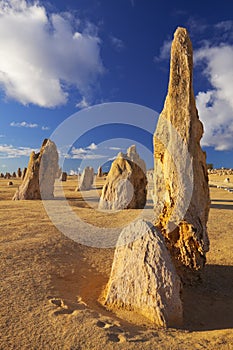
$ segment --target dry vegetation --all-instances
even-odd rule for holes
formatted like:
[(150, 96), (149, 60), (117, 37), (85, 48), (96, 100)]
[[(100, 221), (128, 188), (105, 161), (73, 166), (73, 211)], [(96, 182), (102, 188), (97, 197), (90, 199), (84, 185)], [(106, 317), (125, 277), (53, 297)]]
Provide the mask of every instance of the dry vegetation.
[[(14, 186), (7, 186), (8, 180), (0, 179), (0, 205), (1, 219), (0, 242), (1, 280), (1, 320), (0, 349), (63, 349), (172, 349), (176, 350), (183, 349), (232, 349), (233, 339), (233, 217), (233, 194), (218, 188), (211, 188), (211, 208), (208, 226), (211, 248), (207, 256), (208, 262), (203, 275), (203, 282), (196, 286), (184, 288), (183, 292), (185, 325), (183, 330), (158, 330), (141, 318), (137, 319), (135, 315), (127, 315), (128, 321), (123, 320), (120, 313), (116, 315), (105, 310), (98, 301), (100, 295), (109, 277), (114, 250), (87, 247), (74, 242), (59, 232), (47, 216), (41, 201), (14, 201), (10, 200), (21, 180), (13, 179)], [(74, 212), (84, 220), (101, 227), (111, 227), (122, 226), (136, 217), (140, 211), (134, 210), (125, 210), (111, 215), (102, 213), (95, 210), (98, 204), (95, 190), (87, 193), (89, 203), (84, 201), (79, 192), (74, 191), (77, 185), (77, 178), (69, 177), (67, 182), (63, 183), (66, 197)], [(225, 177), (210, 175), (211, 182), (222, 184)], [(99, 192), (104, 182), (99, 181), (97, 187)], [(232, 184), (233, 176), (228, 176)]]

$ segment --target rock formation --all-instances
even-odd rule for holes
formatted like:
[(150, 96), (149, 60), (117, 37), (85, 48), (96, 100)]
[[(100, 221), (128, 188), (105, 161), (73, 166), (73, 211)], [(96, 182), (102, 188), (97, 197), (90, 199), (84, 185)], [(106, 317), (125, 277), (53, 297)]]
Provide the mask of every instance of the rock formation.
[(194, 278), (203, 267), (206, 260), (206, 253), (209, 248), (209, 243), (206, 225), (208, 218), (210, 201), (209, 196), (206, 156), (200, 146), (200, 140), (203, 134), (203, 127), (198, 116), (192, 84), (193, 58), (192, 45), (186, 29), (178, 28), (175, 33), (171, 50), (170, 77), (168, 91), (163, 110), (160, 116), (154, 136), (154, 159), (155, 197), (156, 201), (155, 210), (158, 215), (157, 225), (161, 230), (165, 238), (167, 246), (173, 258), (179, 273), (183, 281)]
[(121, 232), (115, 252), (110, 278), (105, 291), (105, 304), (109, 309), (119, 308), (134, 311), (146, 317), (156, 325), (162, 327), (178, 327), (182, 325), (183, 315), (181, 298), (180, 300), (181, 283), (176, 271), (169, 253), (166, 247), (163, 236), (153, 227), (143, 220), (139, 220), (132, 223)]
[(133, 145), (127, 150), (127, 154), (119, 153), (117, 157), (112, 164), (111, 168), (106, 179), (106, 182), (103, 188), (99, 204), (99, 209), (110, 209), (114, 210), (127, 209), (133, 209), (144, 208), (146, 201), (147, 190), (146, 189), (147, 183), (145, 162), (140, 158), (136, 151), (136, 147)]
[(39, 153), (31, 152), (30, 159), (28, 165), (27, 171), (23, 181), (19, 188), (14, 195), (13, 200), (30, 199), (49, 199), (53, 198), (54, 183), (58, 168), (58, 154), (56, 146), (51, 140), (45, 139), (43, 143)]
[(67, 173), (66, 172), (62, 172), (60, 179), (60, 180), (64, 182), (67, 181)]
[(21, 178), (22, 174), (21, 168), (18, 168), (17, 173), (17, 177), (20, 178)]
[(80, 178), (79, 185), (76, 190), (79, 191), (83, 191), (90, 190), (94, 181), (94, 169), (91, 167), (85, 167), (82, 174)]
[(27, 171), (27, 170), (26, 166), (23, 170), (21, 177), (22, 181), (24, 179)]
[(15, 178), (16, 178), (16, 172), (13, 172), (12, 177)]
[(5, 177), (5, 179), (10, 179), (11, 178), (11, 174), (8, 172), (6, 172)]
[(98, 167), (97, 176), (98, 177), (102, 177), (103, 176), (102, 167), (100, 167), (102, 166)]

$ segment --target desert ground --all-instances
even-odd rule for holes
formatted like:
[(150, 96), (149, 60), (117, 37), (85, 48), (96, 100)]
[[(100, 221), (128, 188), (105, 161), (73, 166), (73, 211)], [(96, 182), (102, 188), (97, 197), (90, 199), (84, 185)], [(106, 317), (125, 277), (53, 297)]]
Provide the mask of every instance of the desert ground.
[[(199, 284), (184, 287), (182, 296), (184, 308), (184, 325), (182, 329), (158, 329), (146, 320), (132, 313), (110, 312), (102, 306), (100, 297), (109, 278), (114, 252), (114, 248), (99, 248), (82, 245), (70, 239), (61, 233), (50, 220), (41, 201), (11, 201), (13, 195), (22, 180), (13, 179), (13, 186), (7, 186), (8, 180), (0, 179), (0, 213), (1, 217), (0, 244), (0, 259), (1, 269), (0, 350), (21, 349), (68, 349), (72, 350), (85, 349), (161, 349), (166, 350), (209, 349), (233, 349), (233, 193), (217, 187), (210, 187), (211, 199), (211, 206), (208, 224), (210, 247), (202, 280)], [(80, 193), (74, 191), (77, 186), (77, 177), (71, 176), (63, 185), (66, 198), (74, 213), (85, 221), (100, 227), (108, 227), (123, 226), (139, 215), (140, 210), (126, 210), (109, 215), (96, 210), (98, 199), (95, 194), (101, 191), (104, 180), (96, 181), (97, 191), (89, 191), (86, 195), (89, 201), (85, 202)], [(210, 175), (210, 185), (226, 186), (223, 181), (226, 176)], [(233, 187), (233, 174), (230, 178), (229, 186)]]

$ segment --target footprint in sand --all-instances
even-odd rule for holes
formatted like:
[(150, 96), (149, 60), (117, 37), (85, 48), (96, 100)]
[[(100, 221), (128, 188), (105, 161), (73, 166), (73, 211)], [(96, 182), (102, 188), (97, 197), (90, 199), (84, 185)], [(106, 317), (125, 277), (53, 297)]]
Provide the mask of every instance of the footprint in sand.
[(63, 314), (70, 314), (74, 311), (73, 310), (68, 308), (68, 307), (62, 299), (58, 298), (52, 298), (48, 300), (51, 302), (49, 303), (51, 303), (59, 308), (59, 310), (53, 312), (53, 313), (55, 316)]
[(127, 339), (124, 333), (124, 332), (118, 325), (109, 323), (104, 321), (99, 320), (96, 324), (99, 327), (108, 330), (107, 335), (110, 341), (115, 342), (119, 342), (121, 343), (126, 341)]
[(51, 298), (49, 299), (50, 303), (51, 303), (59, 308), (60, 309), (55, 311), (54, 310), (53, 315), (57, 316), (60, 315), (64, 315), (66, 314), (75, 316), (82, 310), (86, 309), (87, 305), (79, 296), (76, 303), (66, 303), (60, 298)]

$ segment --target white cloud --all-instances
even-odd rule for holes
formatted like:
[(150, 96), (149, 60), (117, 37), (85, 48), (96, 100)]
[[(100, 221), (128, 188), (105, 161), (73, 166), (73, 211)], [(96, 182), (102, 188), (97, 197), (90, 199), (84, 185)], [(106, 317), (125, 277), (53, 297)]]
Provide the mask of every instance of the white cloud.
[(32, 151), (38, 152), (40, 150), (30, 148), (28, 147), (15, 147), (12, 145), (2, 144), (4, 145), (0, 145), (0, 159), (16, 158), (20, 158), (22, 156), (28, 156), (30, 155)]
[(10, 123), (10, 126), (14, 127), (18, 127), (33, 128), (37, 128), (38, 126), (38, 124), (34, 123), (29, 123), (24, 121), (22, 122), (14, 122), (14, 121)]
[(195, 55), (195, 60), (197, 63), (201, 62), (207, 64), (204, 73), (214, 89), (199, 92), (196, 97), (197, 106), (200, 118), (203, 122), (205, 131), (202, 141), (202, 146), (211, 146), (218, 150), (228, 150), (233, 149), (233, 83), (233, 46), (220, 44), (219, 46), (209, 47), (211, 46), (206, 46), (198, 50)]
[(112, 45), (115, 49), (116, 51), (120, 51), (125, 48), (124, 42), (120, 39), (114, 36), (110, 35), (110, 37), (109, 35), (110, 41)]
[(89, 103), (87, 101), (85, 97), (83, 97), (81, 101), (78, 103), (76, 105), (77, 108), (82, 109), (89, 107)]
[(43, 126), (40, 128), (44, 131), (51, 129), (47, 126)]
[(72, 169), (71, 169), (69, 173), (69, 175), (72, 175), (70, 176), (74, 175), (78, 175), (78, 171), (76, 171)]
[(75, 159), (83, 159), (81, 160), (87, 159), (91, 160), (105, 158), (108, 156), (101, 154), (96, 154), (92, 152), (97, 149), (97, 147), (93, 142), (92, 144), (85, 148), (78, 148), (72, 147), (70, 154), (66, 156), (66, 158)]
[(121, 148), (120, 147), (116, 147), (113, 146), (109, 147), (109, 150), (112, 150), (121, 151)]
[(96, 150), (98, 147), (95, 143), (91, 143), (87, 148), (87, 149), (92, 150)]
[(79, 155), (74, 155), (70, 158), (75, 159), (90, 160), (100, 159), (104, 158), (108, 158), (107, 157), (106, 155), (98, 154), (81, 154)]
[(56, 14), (47, 14), (45, 8), (37, 2), (32, 4), (23, 0), (6, 0), (0, 2), (0, 46), (1, 50), (0, 61), (0, 84), (5, 93), (8, 98), (12, 98), (24, 104), (32, 103), (44, 107), (54, 107), (66, 103), (68, 98), (68, 90), (71, 86), (75, 86), (82, 94), (89, 90), (94, 81), (96, 75), (103, 72), (103, 67), (100, 56), (100, 40), (94, 32), (86, 28), (82, 32), (74, 31), (72, 27), (72, 15)]
[(170, 58), (170, 52), (171, 48), (172, 40), (165, 40), (163, 43), (163, 44), (160, 49), (159, 55), (158, 56), (154, 56), (154, 60), (155, 64), (157, 62), (163, 61), (161, 60), (166, 60)]

